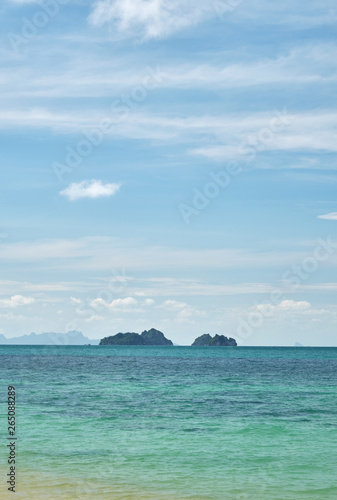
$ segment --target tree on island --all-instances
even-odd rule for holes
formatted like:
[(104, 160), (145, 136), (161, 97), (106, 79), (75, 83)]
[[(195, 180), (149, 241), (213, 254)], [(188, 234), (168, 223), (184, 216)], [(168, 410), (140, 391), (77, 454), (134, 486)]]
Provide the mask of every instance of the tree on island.
[(119, 333), (113, 336), (106, 337), (100, 341), (100, 345), (154, 345), (158, 346), (163, 345), (167, 345), (171, 346), (173, 345), (172, 341), (166, 338), (163, 333), (153, 328), (149, 330), (144, 330), (141, 335), (135, 332)]
[(204, 334), (199, 337), (193, 342), (192, 346), (227, 346), (225, 347), (237, 346), (237, 343), (235, 339), (231, 338), (227, 338), (226, 336), (222, 335), (216, 335), (212, 338), (210, 334)]
[(113, 336), (106, 337), (101, 340), (99, 345), (146, 345), (146, 343), (144, 339), (137, 333), (132, 332), (128, 332), (126, 333), (119, 333)]
[[(162, 332), (153, 328), (149, 330), (145, 330), (140, 334), (133, 332), (119, 333), (115, 335), (106, 337), (100, 341), (99, 345), (134, 345), (157, 346), (173, 346), (172, 341), (166, 338)], [(237, 346), (236, 340), (232, 338), (228, 338), (223, 335), (216, 335), (213, 337), (209, 334), (205, 334), (195, 339), (195, 340), (192, 346)]]
[(147, 346), (148, 345), (173, 345), (172, 341), (166, 338), (165, 337), (163, 333), (153, 328), (149, 330), (144, 330), (141, 335), (141, 336), (145, 341)]

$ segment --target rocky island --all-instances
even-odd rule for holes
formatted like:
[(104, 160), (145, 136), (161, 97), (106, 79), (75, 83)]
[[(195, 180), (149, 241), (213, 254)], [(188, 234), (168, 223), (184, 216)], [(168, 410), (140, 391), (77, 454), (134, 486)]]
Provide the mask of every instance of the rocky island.
[(149, 330), (144, 330), (141, 335), (141, 336), (144, 340), (147, 346), (148, 345), (173, 345), (172, 341), (166, 338), (163, 333), (153, 328)]
[[(149, 330), (144, 330), (141, 334), (134, 332), (118, 333), (114, 335), (103, 338), (98, 345), (132, 345), (155, 346), (173, 346), (172, 341), (166, 338), (162, 332), (153, 328)], [(209, 334), (204, 334), (195, 339), (192, 346), (229, 346), (233, 347), (237, 346), (236, 340), (232, 338), (228, 338), (223, 335), (216, 335), (213, 337)]]
[(153, 328), (149, 330), (144, 330), (141, 335), (135, 332), (119, 333), (113, 336), (105, 337), (100, 341), (99, 345), (145, 345), (160, 346), (164, 345), (171, 346), (173, 345), (172, 341), (166, 338), (163, 333)]
[(192, 346), (228, 346), (232, 347), (237, 346), (237, 343), (235, 339), (231, 338), (227, 338), (226, 336), (222, 335), (216, 335), (212, 338), (210, 334), (204, 334), (199, 337), (193, 342)]

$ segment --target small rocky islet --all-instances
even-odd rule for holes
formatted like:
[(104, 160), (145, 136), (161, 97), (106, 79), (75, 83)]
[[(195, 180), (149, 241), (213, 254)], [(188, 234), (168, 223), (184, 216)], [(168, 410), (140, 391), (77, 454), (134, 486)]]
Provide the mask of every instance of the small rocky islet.
[[(105, 337), (100, 341), (99, 345), (135, 345), (158, 346), (173, 346), (173, 342), (165, 337), (165, 335), (160, 331), (153, 328), (149, 330), (145, 330), (140, 334), (134, 332), (118, 333), (116, 335)], [(209, 346), (232, 347), (237, 346), (235, 339), (227, 337), (223, 335), (216, 335), (213, 337), (209, 334), (204, 334), (195, 339), (192, 346), (203, 346), (201, 347)]]

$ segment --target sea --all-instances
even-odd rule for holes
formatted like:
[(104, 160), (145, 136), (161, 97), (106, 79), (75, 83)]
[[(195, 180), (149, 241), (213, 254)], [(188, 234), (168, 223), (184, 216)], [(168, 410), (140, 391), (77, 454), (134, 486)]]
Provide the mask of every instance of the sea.
[[(337, 348), (230, 347), (121, 346), (0, 346), (1, 410), (1, 468), (0, 498), (70, 500), (80, 499), (142, 500), (337, 500)], [(7, 413), (7, 386), (15, 387), (15, 495), (7, 489), (9, 444)]]

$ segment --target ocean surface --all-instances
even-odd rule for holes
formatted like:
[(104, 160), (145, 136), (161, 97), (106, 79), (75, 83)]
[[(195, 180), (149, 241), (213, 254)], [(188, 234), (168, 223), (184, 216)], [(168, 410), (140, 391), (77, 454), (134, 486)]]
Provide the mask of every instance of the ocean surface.
[[(337, 500), (337, 348), (211, 348), (127, 346), (32, 347), (26, 346), (0, 346), (1, 410), (1, 471), (0, 498), (54, 499), (169, 500), (191, 499), (196, 500)], [(7, 492), (7, 388), (10, 384), (15, 386), (17, 403), (17, 494)]]

